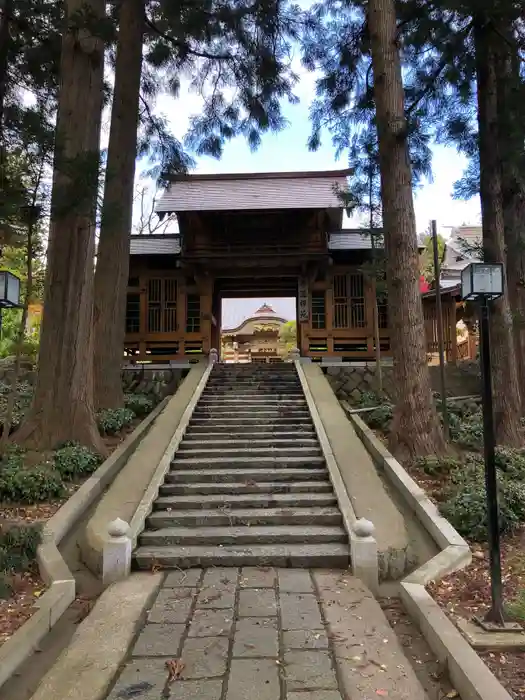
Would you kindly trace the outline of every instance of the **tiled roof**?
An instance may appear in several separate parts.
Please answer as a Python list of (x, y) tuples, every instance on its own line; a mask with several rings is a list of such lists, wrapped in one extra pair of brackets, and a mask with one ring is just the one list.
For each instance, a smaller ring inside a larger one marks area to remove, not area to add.
[(213, 211), (303, 209), (343, 209), (344, 205), (337, 191), (346, 190), (348, 171), (328, 171), (307, 173), (269, 173), (230, 175), (192, 175), (179, 177), (174, 180), (157, 203), (155, 210), (159, 213)]
[(175, 255), (180, 254), (181, 250), (180, 236), (166, 235), (137, 235), (131, 236), (130, 251), (130, 255), (147, 255), (158, 254)]
[[(370, 235), (366, 229), (349, 229), (329, 234), (328, 246), (330, 250), (372, 250), (372, 243)], [(378, 241), (376, 244), (378, 248), (384, 246)]]

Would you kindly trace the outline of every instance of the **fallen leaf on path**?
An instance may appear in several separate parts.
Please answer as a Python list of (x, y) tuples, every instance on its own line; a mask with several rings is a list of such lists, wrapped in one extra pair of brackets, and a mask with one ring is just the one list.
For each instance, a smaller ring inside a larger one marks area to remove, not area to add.
[(377, 690), (376, 691), (376, 695), (383, 697), (387, 697), (388, 695), (388, 691), (381, 689)]
[(181, 675), (186, 665), (179, 659), (166, 661), (166, 666), (168, 670), (168, 685), (175, 681), (181, 679)]
[(459, 695), (458, 691), (454, 690), (453, 690), (446, 694), (447, 699), (448, 698), (458, 698), (459, 696)]

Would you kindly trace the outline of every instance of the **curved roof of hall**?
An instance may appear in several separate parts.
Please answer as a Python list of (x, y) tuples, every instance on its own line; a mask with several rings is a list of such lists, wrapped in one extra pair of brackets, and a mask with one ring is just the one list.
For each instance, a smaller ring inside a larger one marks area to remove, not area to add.
[(292, 209), (344, 209), (344, 204), (338, 192), (345, 190), (351, 169), (331, 171), (289, 172), (224, 174), (215, 175), (207, 174), (181, 175), (175, 177), (156, 205), (156, 212), (160, 214), (190, 212), (219, 211), (246, 211)]

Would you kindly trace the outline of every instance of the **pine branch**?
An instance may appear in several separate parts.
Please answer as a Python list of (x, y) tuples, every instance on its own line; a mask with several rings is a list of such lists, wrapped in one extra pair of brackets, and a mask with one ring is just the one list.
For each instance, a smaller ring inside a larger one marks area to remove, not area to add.
[(231, 60), (235, 57), (230, 53), (221, 54), (214, 54), (204, 51), (198, 51), (192, 48), (187, 44), (167, 34), (155, 25), (153, 21), (146, 16), (145, 19), (146, 24), (149, 28), (166, 41), (170, 43), (177, 48), (198, 58), (202, 58), (212, 60)]

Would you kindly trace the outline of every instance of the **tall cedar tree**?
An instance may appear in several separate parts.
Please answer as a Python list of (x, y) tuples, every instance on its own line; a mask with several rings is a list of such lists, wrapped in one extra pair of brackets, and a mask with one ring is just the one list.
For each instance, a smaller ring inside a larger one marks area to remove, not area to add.
[[(474, 35), (476, 54), (479, 133), (480, 183), (483, 232), (484, 259), (487, 263), (506, 263), (501, 157), (498, 122), (498, 88), (496, 67), (498, 59), (499, 38), (487, 14), (480, 13), (474, 16)], [(496, 431), (498, 442), (511, 446), (520, 446), (520, 392), (515, 349), (513, 339), (513, 326), (509, 298), (505, 283), (503, 296), (491, 305), (491, 334), (492, 376), (495, 392)]]
[(30, 412), (16, 435), (17, 442), (39, 449), (51, 449), (64, 440), (74, 440), (104, 453), (104, 448), (96, 426), (93, 404), (92, 354), (93, 266), (95, 239), (95, 219), (99, 158), (99, 145), (103, 91), (104, 44), (97, 29), (105, 14), (104, 0), (67, 0), (60, 69), (60, 87), (57, 122), (49, 239), (39, 363), (34, 399)]
[(139, 107), (143, 46), (143, 36), (145, 28), (144, 0), (124, 0), (119, 4), (119, 27), (116, 54), (114, 87), (103, 205), (95, 277), (94, 310), (94, 392), (96, 408), (115, 408), (123, 405), (124, 401), (121, 378), (121, 370), (124, 341), (124, 323), (129, 265), (129, 244), (131, 232)]
[(443, 454), (447, 449), (437, 412), (433, 400), (426, 358), (425, 339), (422, 304), (419, 289), (419, 260), (412, 190), (412, 177), (408, 146), (408, 127), (406, 118), (395, 6), (393, 0), (368, 0), (368, 23), (374, 75), (374, 91), (379, 147), (383, 220), (385, 233), (386, 271), (388, 292), (391, 343), (394, 360), (394, 377), (399, 388), (391, 433), (392, 449), (397, 453), (411, 457), (430, 454)]
[[(270, 0), (254, 3), (246, 1), (220, 2), (212, 10), (196, 6), (189, 11), (182, 3), (164, 0), (156, 5), (139, 0), (130, 0), (120, 7), (114, 93), (103, 208), (95, 278), (95, 308), (94, 317), (95, 339), (95, 401), (98, 408), (113, 408), (122, 405), (121, 371), (133, 195), (142, 57), (141, 47), (146, 26), (148, 30), (146, 60), (152, 65), (168, 74), (172, 89), (177, 87), (180, 73), (191, 73), (193, 87), (205, 98), (202, 114), (192, 119), (188, 141), (197, 152), (219, 157), (225, 140), (244, 135), (254, 149), (259, 145), (261, 132), (280, 129), (285, 123), (280, 113), (279, 98), (290, 95), (294, 79), (287, 62), (289, 52), (288, 37), (293, 35), (301, 13), (295, 8)], [(161, 159), (159, 174), (161, 183), (167, 184), (170, 174), (186, 167), (191, 161), (181, 155), (176, 143), (166, 145), (159, 135), (162, 124), (149, 112), (146, 132), (160, 143)], [(235, 90), (233, 99), (226, 99), (225, 93), (230, 87)]]

